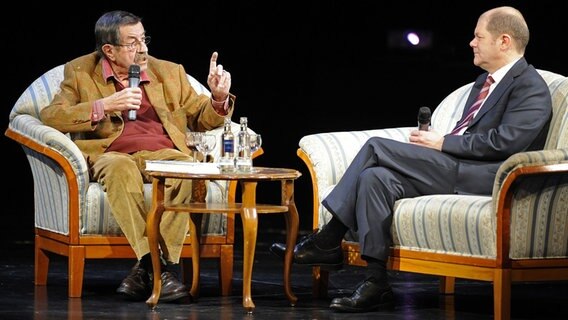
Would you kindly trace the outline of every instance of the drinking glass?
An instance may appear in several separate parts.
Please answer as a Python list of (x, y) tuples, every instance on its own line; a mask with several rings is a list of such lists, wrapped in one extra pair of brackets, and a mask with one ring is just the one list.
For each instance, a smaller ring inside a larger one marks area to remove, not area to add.
[(197, 144), (197, 149), (204, 154), (204, 158), (203, 162), (207, 162), (207, 157), (213, 150), (215, 146), (217, 141), (217, 137), (215, 135), (211, 134), (202, 134)]
[(252, 155), (261, 147), (262, 143), (262, 138), (260, 134), (250, 134), (249, 137), (249, 145), (251, 153), (251, 168), (252, 166)]
[(202, 132), (187, 132), (186, 135), (186, 144), (188, 147), (192, 152), (193, 160), (194, 162), (198, 162), (197, 157), (197, 153), (198, 151), (197, 146), (203, 134)]
[(250, 134), (249, 137), (250, 138), (249, 140), (251, 155), (259, 149), (261, 149), (260, 148), (262, 144), (262, 138), (260, 134)]

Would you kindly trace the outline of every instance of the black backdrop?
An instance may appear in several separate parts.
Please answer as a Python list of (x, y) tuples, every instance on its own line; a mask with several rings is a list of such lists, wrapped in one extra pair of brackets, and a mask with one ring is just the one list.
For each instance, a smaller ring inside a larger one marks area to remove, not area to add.
[[(256, 165), (296, 168), (304, 174), (296, 183), (296, 200), (301, 217), (301, 229), (311, 229), (311, 189), (309, 173), (296, 155), (299, 138), (317, 132), (366, 129), (416, 124), (416, 115), (420, 106), (434, 107), (452, 90), (474, 79), (482, 71), (472, 64), (472, 51), (469, 44), (479, 14), (492, 7), (506, 4), (515, 6), (523, 12), (531, 30), (531, 40), (526, 54), (527, 60), (538, 68), (568, 75), (565, 52), (567, 4), (556, 1), (395, 1), (362, 0), (358, 1), (204, 1), (193, 1), (120, 4), (115, 1), (88, 2), (69, 7), (46, 1), (14, 3), (14, 9), (2, 13), (0, 32), (3, 51), (2, 129), (8, 127), (8, 114), (20, 95), (32, 81), (51, 68), (94, 49), (93, 32), (94, 23), (103, 12), (118, 9), (128, 10), (142, 17), (147, 33), (153, 37), (149, 49), (152, 55), (183, 64), (188, 72), (205, 84), (210, 56), (213, 51), (219, 51), (219, 61), (233, 76), (232, 92), (238, 97), (233, 121), (247, 115), (250, 127), (263, 134), (265, 154), (255, 161)], [(33, 238), (33, 187), (31, 173), (23, 152), (17, 143), (5, 137), (0, 140), (4, 156), (4, 201), (2, 212), (3, 238), (29, 240)], [(432, 31), (432, 47), (414, 51), (388, 46), (389, 31), (416, 28)], [(279, 201), (278, 185), (260, 184), (258, 190), (259, 202)], [(260, 227), (282, 228), (284, 224), (281, 216), (260, 219)]]

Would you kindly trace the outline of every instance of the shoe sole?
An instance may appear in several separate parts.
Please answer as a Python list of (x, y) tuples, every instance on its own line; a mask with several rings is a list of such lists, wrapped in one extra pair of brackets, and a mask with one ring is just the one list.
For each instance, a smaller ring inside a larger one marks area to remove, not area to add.
[[(131, 294), (124, 291), (118, 291), (117, 289), (117, 293), (129, 301), (144, 301), (148, 299), (150, 297), (151, 293), (145, 296)], [(159, 299), (159, 302), (171, 302), (179, 300), (186, 297), (190, 297), (191, 300), (191, 298), (190, 294), (185, 292), (179, 292), (181, 293), (177, 293), (170, 296), (162, 297), (162, 295)]]
[(344, 263), (336, 264), (317, 264), (311, 263), (313, 264), (308, 264), (296, 263), (295, 261), (295, 264), (305, 266), (316, 267), (320, 267), (321, 269), (328, 270), (333, 270), (333, 271), (342, 269), (344, 265), (342, 264)]
[(143, 301), (147, 299), (150, 295), (151, 294), (146, 295), (148, 296), (136, 295), (123, 291), (119, 291), (117, 290), (116, 292), (125, 299), (131, 301)]
[[(298, 263), (293, 261), (294, 264), (305, 266), (317, 267), (321, 267), (322, 269), (329, 270), (339, 270), (343, 268), (343, 262), (336, 264), (308, 264)], [(281, 255), (280, 251), (273, 250), (272, 248), (269, 248), (269, 251), (275, 256), (281, 259), (285, 259), (283, 255)]]
[(173, 294), (169, 296), (164, 297), (160, 295), (159, 302), (173, 302), (179, 300), (180, 300), (183, 298), (189, 297), (191, 300), (191, 297), (189, 293), (187, 292), (178, 292), (180, 293)]
[(395, 306), (393, 302), (383, 302), (385, 303), (380, 303), (376, 305), (371, 306), (364, 308), (358, 308), (345, 306), (338, 304), (332, 304), (330, 305), (330, 309), (337, 312), (348, 313), (361, 313), (375, 311), (380, 310), (391, 309)]

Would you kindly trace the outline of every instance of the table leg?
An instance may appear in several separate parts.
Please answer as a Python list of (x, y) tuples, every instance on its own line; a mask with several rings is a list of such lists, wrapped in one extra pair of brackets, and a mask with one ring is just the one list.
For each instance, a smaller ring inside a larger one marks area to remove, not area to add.
[(252, 313), (255, 307), (251, 295), (251, 291), (252, 273), (257, 236), (258, 220), (256, 205), (256, 194), (255, 194), (257, 182), (251, 181), (241, 181), (242, 193), (242, 205), (241, 218), (243, 225), (243, 306), (248, 313)]
[(159, 234), (159, 226), (164, 210), (164, 192), (165, 188), (164, 184), (165, 178), (154, 178), (152, 183), (153, 185), (152, 207), (148, 214), (146, 230), (150, 249), (154, 277), (152, 295), (147, 299), (146, 304), (153, 309), (157, 306), (161, 291), (161, 280), (160, 282), (161, 269), (160, 256), (158, 244)]
[(284, 276), (283, 274), (285, 294), (292, 306), (295, 306), (298, 299), (293, 293), (291, 287), (291, 281), (290, 276), (293, 257), (293, 249), (296, 243), (299, 226), (299, 215), (294, 200), (294, 180), (283, 180), (281, 183), (281, 204), (287, 206), (288, 206), (288, 211), (285, 215), (286, 229), (286, 250), (284, 262)]
[(200, 276), (200, 239), (201, 233), (200, 228), (202, 215), (193, 214), (189, 213), (189, 230), (191, 239), (192, 255), (192, 267), (193, 271), (192, 276), (192, 284), (190, 289), (190, 293), (191, 297), (195, 300), (199, 296)]

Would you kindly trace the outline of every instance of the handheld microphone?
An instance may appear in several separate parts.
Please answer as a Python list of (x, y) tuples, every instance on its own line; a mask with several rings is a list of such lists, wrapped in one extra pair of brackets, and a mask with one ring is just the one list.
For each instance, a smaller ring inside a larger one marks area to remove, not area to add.
[(429, 128), (431, 120), (431, 111), (429, 107), (422, 107), (419, 109), (418, 118), (418, 130), (427, 131), (429, 130)]
[[(137, 87), (139, 86), (140, 78), (140, 66), (135, 64), (131, 64), (129, 68), (128, 74), (129, 86), (130, 88)], [(128, 119), (131, 120), (136, 120), (137, 114), (137, 113), (136, 109), (132, 109), (128, 110)]]

